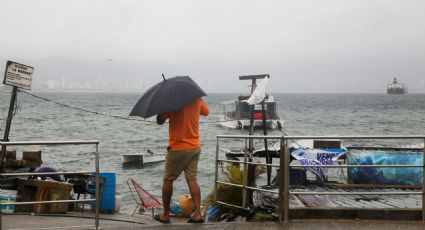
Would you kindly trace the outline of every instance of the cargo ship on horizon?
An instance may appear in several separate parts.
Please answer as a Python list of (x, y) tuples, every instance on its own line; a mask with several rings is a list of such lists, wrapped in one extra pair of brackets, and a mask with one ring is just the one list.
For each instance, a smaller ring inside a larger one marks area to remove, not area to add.
[(396, 78), (394, 78), (392, 83), (388, 84), (387, 87), (387, 94), (407, 94), (407, 88), (404, 84), (400, 83), (398, 83)]

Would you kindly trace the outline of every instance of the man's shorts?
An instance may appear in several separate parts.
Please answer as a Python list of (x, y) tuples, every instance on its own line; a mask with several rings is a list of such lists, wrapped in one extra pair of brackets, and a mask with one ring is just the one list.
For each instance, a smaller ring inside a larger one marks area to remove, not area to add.
[(190, 150), (174, 151), (170, 150), (172, 149), (167, 149), (167, 154), (165, 158), (164, 179), (169, 180), (174, 180), (178, 178), (180, 174), (184, 171), (186, 179), (196, 178), (198, 162), (201, 150), (202, 149), (198, 148)]

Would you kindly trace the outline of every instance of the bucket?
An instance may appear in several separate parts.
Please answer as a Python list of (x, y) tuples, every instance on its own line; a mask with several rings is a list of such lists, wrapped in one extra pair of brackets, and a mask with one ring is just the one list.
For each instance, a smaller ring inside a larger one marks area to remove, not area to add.
[[(17, 191), (15, 190), (1, 190), (0, 193), (0, 203), (14, 203), (16, 200), (17, 195)], [(14, 212), (15, 206), (13, 205), (8, 205), (4, 206), (0, 206), (1, 213), (8, 214), (13, 214)]]
[[(116, 198), (115, 200), (116, 192), (116, 177), (115, 172), (103, 172), (99, 173), (100, 177), (104, 178), (104, 183), (101, 187), (100, 202), (100, 206), (99, 208), (100, 212), (107, 213), (113, 213), (115, 210), (115, 204)], [(89, 190), (95, 191), (95, 183), (89, 183)], [(91, 205), (91, 210), (95, 209), (95, 205)], [(94, 194), (90, 197), (94, 198)]]
[(115, 212), (119, 212), (121, 207), (122, 201), (122, 200), (121, 196), (117, 196), (119, 195), (115, 196)]
[(183, 195), (179, 197), (179, 203), (181, 208), (182, 206), (183, 210), (183, 211), (181, 215), (184, 217), (190, 217), (192, 213), (194, 208), (192, 199), (191, 197), (186, 195)]

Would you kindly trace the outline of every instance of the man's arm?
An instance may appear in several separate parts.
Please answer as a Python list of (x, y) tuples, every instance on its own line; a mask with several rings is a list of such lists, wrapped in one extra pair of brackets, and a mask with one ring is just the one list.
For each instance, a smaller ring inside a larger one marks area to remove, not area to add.
[(201, 105), (200, 115), (204, 116), (208, 116), (209, 114), (209, 108), (207, 104), (201, 99), (201, 102), (200, 107)]
[(157, 124), (161, 125), (165, 123), (166, 119), (162, 118), (161, 114), (158, 114), (156, 118), (156, 120)]
[(156, 118), (157, 122), (157, 124), (161, 125), (165, 123), (166, 120), (170, 118), (170, 114), (172, 113), (169, 112), (164, 112), (166, 113), (158, 114)]

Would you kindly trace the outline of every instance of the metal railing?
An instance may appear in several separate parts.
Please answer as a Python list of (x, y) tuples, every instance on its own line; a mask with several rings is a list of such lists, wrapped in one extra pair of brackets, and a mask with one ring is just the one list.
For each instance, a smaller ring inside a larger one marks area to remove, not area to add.
[[(17, 205), (49, 204), (64, 203), (91, 203), (95, 202), (95, 224), (92, 226), (83, 225), (85, 226), (72, 226), (73, 228), (78, 227), (94, 227), (95, 229), (99, 229), (99, 206), (100, 202), (99, 198), (100, 196), (99, 191), (100, 187), (99, 180), (99, 140), (70, 140), (68, 141), (30, 141), (8, 142), (4, 142), (0, 141), (0, 145), (4, 148), (7, 146), (17, 146), (40, 145), (44, 145), (48, 146), (53, 145), (95, 145), (95, 171), (62, 172), (35, 173), (1, 173), (0, 171), (0, 176), (6, 177), (7, 176), (32, 176), (55, 175), (68, 175), (95, 174), (95, 199), (64, 200), (46, 201), (22, 202), (18, 202), (0, 203), (0, 206)], [(2, 215), (0, 211), (0, 230), (2, 222), (1, 217)], [(65, 225), (60, 227), (66, 227)]]
[[(214, 186), (215, 192), (214, 199), (217, 203), (246, 210), (249, 210), (246, 203), (247, 191), (253, 190), (279, 194), (279, 205), (278, 210), (280, 221), (289, 221), (289, 196), (298, 194), (307, 195), (422, 195), (422, 221), (425, 222), (425, 147), (423, 151), (423, 161), (422, 165), (349, 165), (345, 164), (333, 165), (302, 165), (302, 167), (331, 168), (387, 168), (391, 167), (398, 168), (423, 168), (423, 173), (422, 190), (415, 192), (365, 192), (302, 192), (290, 191), (289, 186), (290, 167), (300, 167), (300, 165), (294, 166), (290, 166), (290, 155), (288, 147), (288, 141), (303, 140), (338, 139), (338, 140), (383, 139), (415, 139), (425, 141), (425, 135), (395, 135), (377, 136), (373, 135), (367, 136), (263, 136), (259, 135), (255, 136), (245, 135), (217, 135), (216, 152), (215, 177), (215, 182)], [(254, 163), (247, 160), (250, 153), (245, 150), (243, 161), (229, 160), (219, 159), (220, 143), (220, 139), (244, 139), (247, 147), (247, 140), (262, 139), (269, 139), (280, 140), (280, 160), (279, 164), (272, 164)], [(278, 192), (248, 186), (248, 165), (260, 165), (272, 167), (280, 167), (282, 175)], [(243, 164), (243, 185), (220, 181), (218, 177), (218, 165), (224, 162)], [(242, 206), (227, 203), (217, 200), (217, 189), (220, 184), (243, 188), (242, 199)]]

